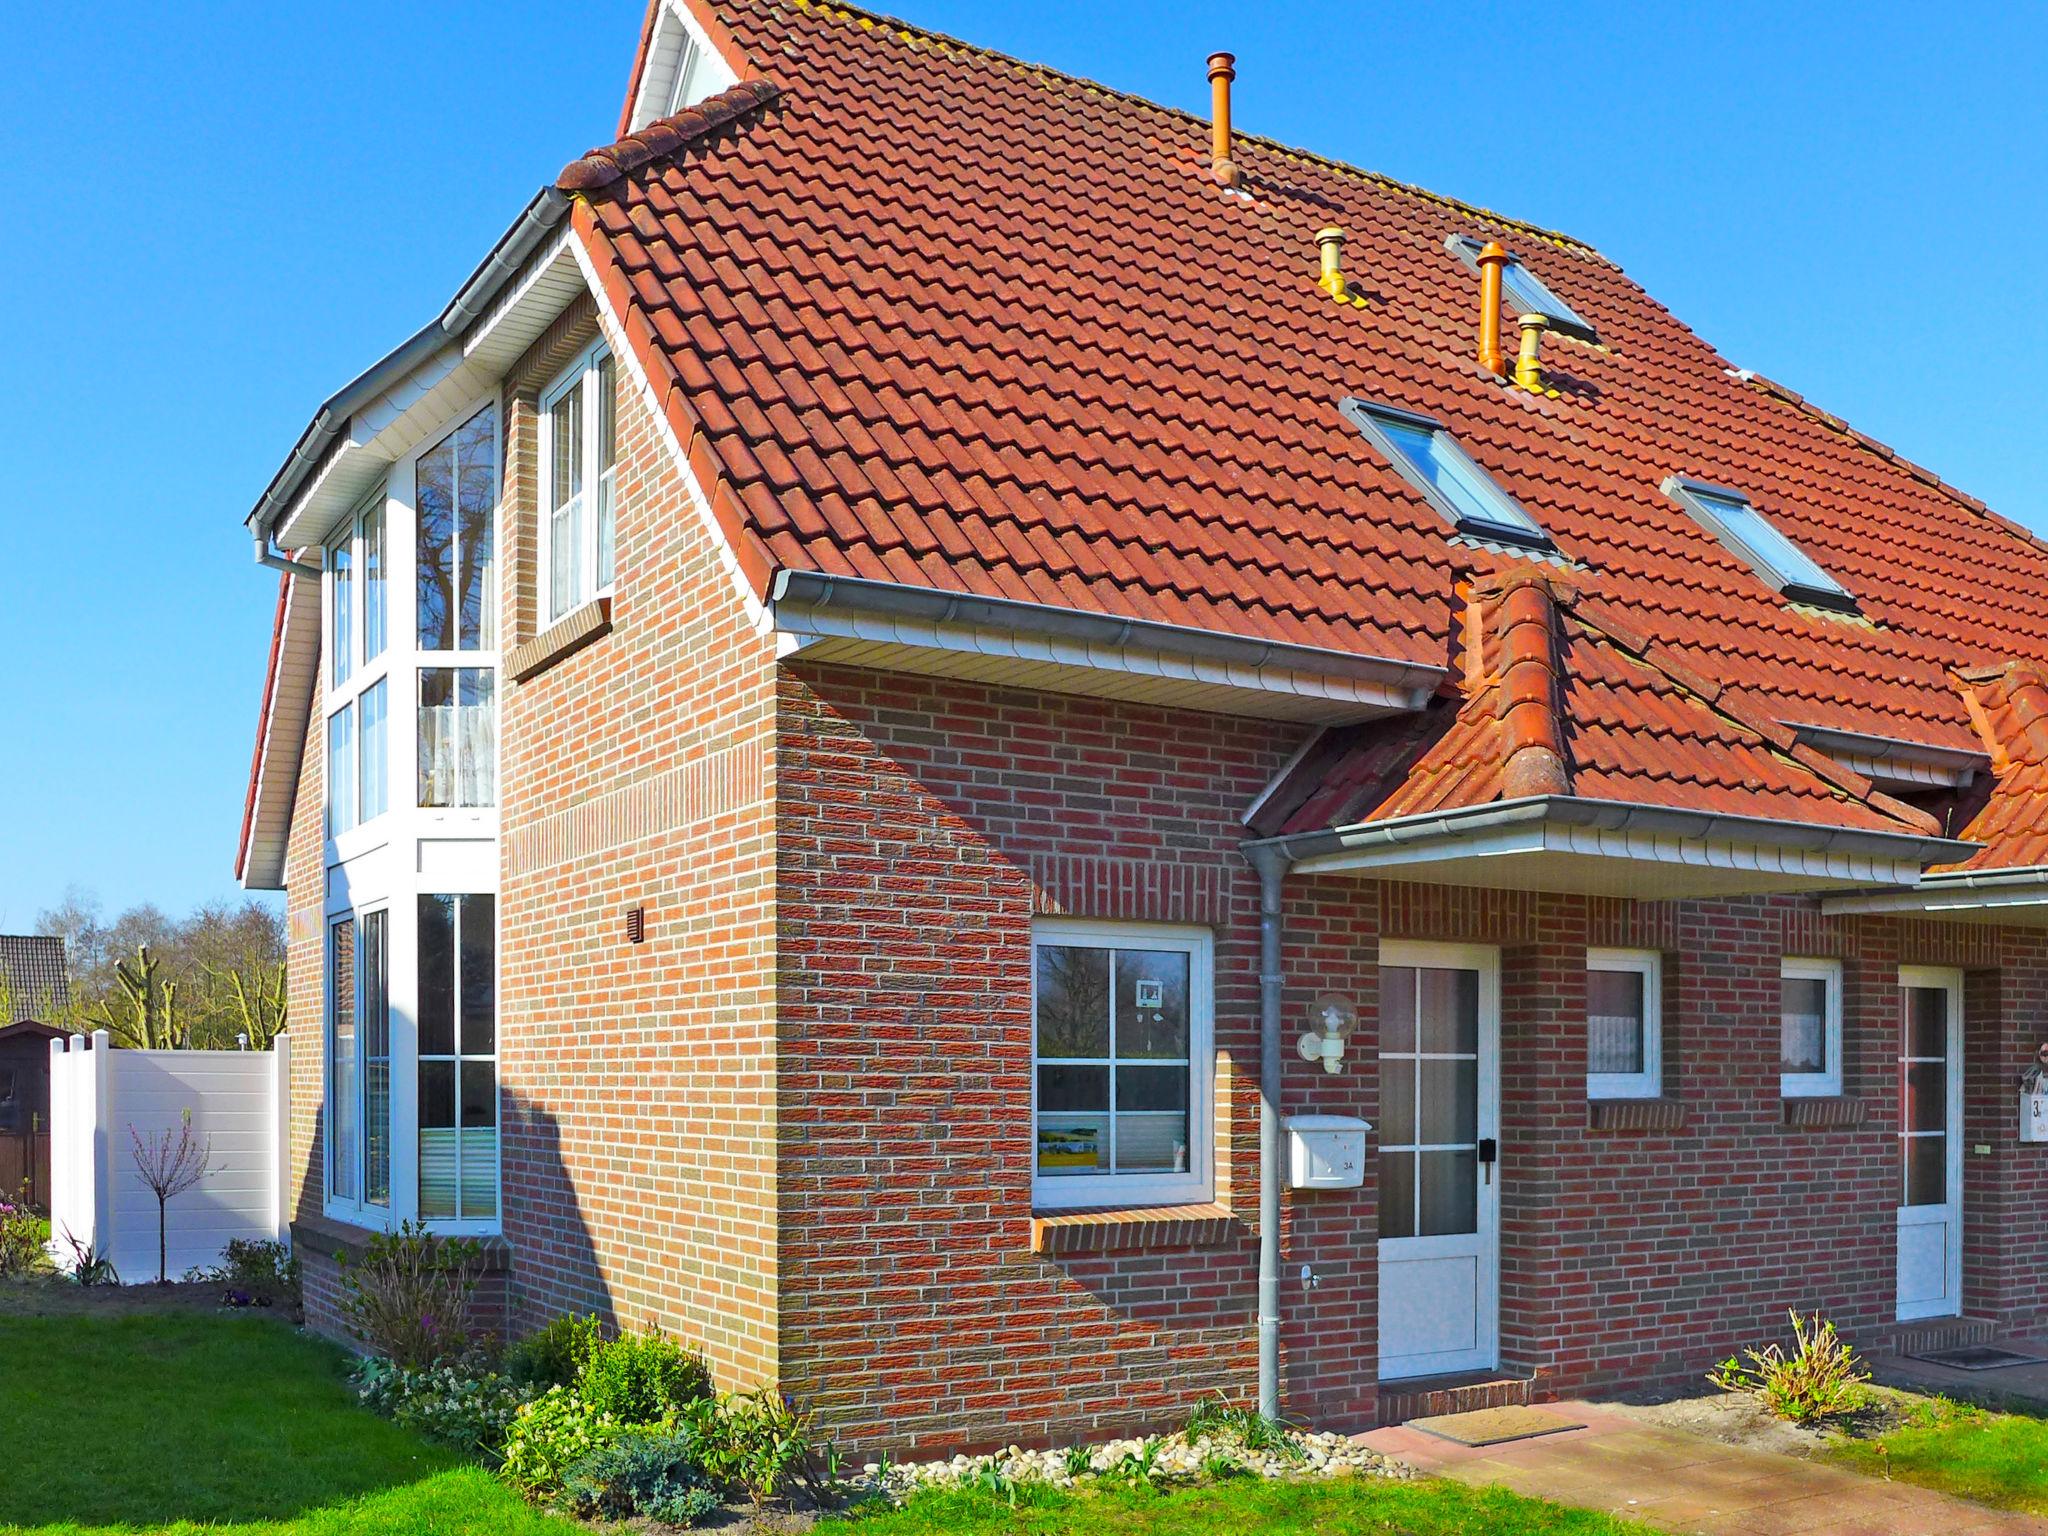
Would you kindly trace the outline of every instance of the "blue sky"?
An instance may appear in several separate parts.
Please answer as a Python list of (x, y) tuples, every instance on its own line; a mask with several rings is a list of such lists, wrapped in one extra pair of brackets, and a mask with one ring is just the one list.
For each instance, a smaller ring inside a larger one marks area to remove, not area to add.
[[(99, 6), (13, 6), (0, 27), (0, 177), (11, 237), (0, 243), (0, 458), (8, 488), (0, 528), (0, 930), (23, 928), (73, 884), (95, 891), (109, 909), (151, 899), (174, 911), (233, 891), (231, 868), (274, 587), (251, 563), (240, 520), (321, 399), (435, 313), (540, 182), (613, 129), (642, 9), (639, 0), (149, 5), (114, 0)], [(2048, 530), (2048, 493), (2035, 469), (2041, 391), (2031, 355), (2048, 217), (2048, 109), (2034, 76), (2048, 49), (2048, 9), (1884, 5), (1553, 6), (1459, 5), (1290, 6), (904, 0), (911, 20), (1193, 110), (1207, 110), (1203, 58), (1219, 46), (1238, 53), (1240, 126), (1567, 231), (1600, 247), (1733, 360), (1784, 381), (2036, 529)]]

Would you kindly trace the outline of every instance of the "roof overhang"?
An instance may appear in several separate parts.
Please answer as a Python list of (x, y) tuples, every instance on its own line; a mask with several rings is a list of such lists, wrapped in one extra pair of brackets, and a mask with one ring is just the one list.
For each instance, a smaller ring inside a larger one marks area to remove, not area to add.
[(393, 461), (455, 424), (455, 414), (489, 387), (585, 285), (568, 244), (569, 196), (551, 186), (542, 188), (438, 317), (322, 404), (246, 519), (254, 534), (291, 550), (321, 543), (336, 520), (356, 505)]
[(783, 656), (1270, 719), (1339, 723), (1420, 709), (1447, 674), (1440, 666), (1235, 636), (1214, 631), (864, 579), (784, 569), (773, 580), (770, 614)]
[(261, 703), (255, 752), (246, 799), (235, 873), (245, 889), (276, 890), (284, 888), (286, 856), (302, 758), (314, 698), (320, 641), (320, 591), (316, 580), (289, 573), (282, 576), (271, 650)]
[(1886, 914), (1917, 916), (1963, 922), (1995, 922), (2003, 925), (2048, 928), (2048, 866), (2031, 866), (2006, 869), (1936, 872), (1924, 876), (1913, 889), (1902, 891), (1863, 891), (1825, 898), (1822, 909), (1830, 915)]
[(1965, 857), (1976, 846), (1943, 839), (1598, 800), (1544, 796), (1254, 841), (1245, 846), (1256, 861), (1279, 859), (1298, 874), (1341, 874), (1428, 883), (1653, 899), (1684, 899), (1917, 884), (1926, 865)]
[(1801, 743), (1823, 753), (1888, 790), (1964, 787), (1992, 766), (1987, 753), (1931, 745), (1816, 726), (1789, 725)]

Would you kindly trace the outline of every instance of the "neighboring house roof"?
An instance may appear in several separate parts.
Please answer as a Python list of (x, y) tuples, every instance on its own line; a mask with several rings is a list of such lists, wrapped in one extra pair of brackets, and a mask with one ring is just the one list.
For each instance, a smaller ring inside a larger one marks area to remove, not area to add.
[(0, 935), (0, 981), (15, 1013), (14, 1018), (0, 1019), (0, 1024), (12, 1024), (32, 1018), (35, 1012), (50, 1006), (63, 1007), (69, 1003), (69, 982), (65, 945), (62, 937)]
[[(2014, 525), (1781, 388), (1737, 370), (1586, 244), (1261, 138), (1237, 143), (1243, 191), (1216, 184), (1205, 120), (856, 10), (792, 0), (692, 3), (742, 83), (567, 166), (553, 187), (754, 594), (767, 598), (779, 572), (812, 572), (1149, 621), (1426, 667), (1455, 665), (1468, 588), (1529, 569), (1526, 558), (1456, 535), (1338, 409), (1353, 397), (1432, 417), (1554, 538), (1576, 595), (1555, 603), (1567, 772), (1585, 789), (1909, 833), (1919, 816), (1783, 734), (1791, 726), (1976, 754), (1983, 745), (1951, 668), (2048, 660), (2048, 550)], [(1477, 280), (1446, 238), (1495, 239), (1599, 331), (1600, 346), (1550, 341), (1545, 392), (1513, 389), (1476, 364)], [(1792, 605), (1660, 486), (1671, 476), (1734, 488), (1856, 597), (1850, 616)], [(1492, 794), (1500, 725), (1483, 721), (1485, 674), (1470, 669), (1451, 735), (1407, 797)], [(1317, 230), (1341, 226), (1352, 304), (1318, 286)], [(1976, 856), (2005, 863), (2042, 852), (2015, 840)]]
[(32, 1019), (26, 1019), (4, 1026), (0, 1026), (0, 1044), (23, 1039), (37, 1039), (45, 1041), (68, 1037), (70, 1032)]

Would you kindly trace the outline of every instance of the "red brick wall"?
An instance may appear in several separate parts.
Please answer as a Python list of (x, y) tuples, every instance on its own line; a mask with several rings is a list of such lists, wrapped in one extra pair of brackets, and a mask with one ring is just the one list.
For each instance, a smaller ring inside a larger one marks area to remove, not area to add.
[[(1237, 850), (1237, 815), (1295, 741), (1286, 728), (908, 677), (790, 666), (782, 686), (779, 784), (783, 1381), (852, 1441), (936, 1449), (1170, 1421), (1210, 1389), (1245, 1398), (1253, 1386), (1256, 1183), (1256, 885)], [(2019, 1323), (2048, 1316), (2048, 1152), (2015, 1145), (2010, 1085), (2035, 1044), (2025, 1020), (2048, 977), (2048, 947), (2032, 935), (1940, 923), (1823, 919), (1811, 897), (1660, 903), (1324, 879), (1290, 881), (1287, 920), (1288, 1019), (1324, 986), (1348, 992), (1374, 1017), (1381, 936), (1498, 945), (1503, 978), (1502, 1340), (1504, 1363), (1555, 1393), (1694, 1379), (1713, 1359), (1782, 1331), (1786, 1308), (1821, 1309), (1868, 1345), (1882, 1344), (1894, 1314), (1899, 964), (1957, 964), (1968, 975), (1970, 1138), (1994, 1152), (1967, 1159), (1967, 1304)], [(1224, 1201), (1238, 1220), (1226, 1247), (1047, 1258), (1030, 1254), (1028, 936), (1033, 910), (1211, 924), (1215, 929)], [(1375, 1395), (1374, 1191), (1288, 1198), (1283, 1279), (1289, 1409), (1336, 1424), (1370, 1416)], [(1660, 1131), (1592, 1130), (1585, 1093), (1584, 953), (1590, 944), (1662, 951), (1665, 1093), (1684, 1105), (1684, 1124)], [(1865, 1103), (1861, 1126), (1788, 1127), (1778, 1081), (1780, 960), (1788, 954), (1840, 957), (1845, 975), (1845, 1093)], [(1331, 1078), (1287, 1054), (1287, 1110), (1377, 1115), (1369, 1032)]]
[[(653, 413), (621, 364), (616, 591), (609, 634), (502, 693), (501, 1029), (506, 1237), (512, 1247), (517, 1327), (529, 1328), (564, 1310), (594, 1310), (619, 1326), (658, 1326), (705, 1349), (722, 1385), (750, 1386), (776, 1375), (772, 977), (772, 648), (755, 629), (694, 510)], [(539, 343), (508, 384), (506, 597), (513, 644), (535, 634), (534, 400), (566, 353), (595, 332), (586, 306)], [(626, 912), (646, 909), (645, 942), (627, 942)]]

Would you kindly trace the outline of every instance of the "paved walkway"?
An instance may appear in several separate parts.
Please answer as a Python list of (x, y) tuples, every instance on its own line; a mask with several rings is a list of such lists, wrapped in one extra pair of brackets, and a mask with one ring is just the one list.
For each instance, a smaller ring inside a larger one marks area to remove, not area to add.
[(2048, 1520), (2001, 1513), (1935, 1492), (1768, 1452), (1750, 1450), (1642, 1422), (1583, 1402), (1547, 1405), (1564, 1417), (1585, 1422), (1585, 1429), (1490, 1447), (1468, 1448), (1402, 1426), (1363, 1435), (1364, 1444), (1428, 1472), (1476, 1485), (1499, 1484), (1516, 1492), (1631, 1518), (1683, 1536), (2048, 1536)]

